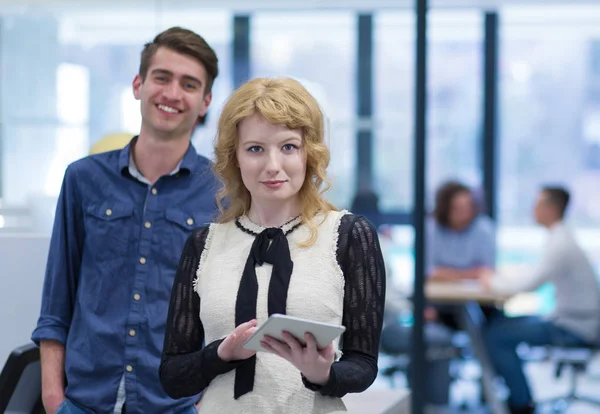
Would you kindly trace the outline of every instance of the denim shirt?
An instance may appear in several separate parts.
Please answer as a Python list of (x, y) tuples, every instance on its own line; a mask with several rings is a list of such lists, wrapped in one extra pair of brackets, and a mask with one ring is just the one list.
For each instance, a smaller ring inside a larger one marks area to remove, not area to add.
[(75, 162), (67, 168), (58, 202), (45, 279), (40, 317), (31, 339), (38, 345), (41, 340), (55, 340), (65, 345), (66, 396), (73, 402), (91, 412), (111, 412), (116, 402), (120, 380), (124, 376), (128, 412), (179, 412), (196, 402), (198, 397), (176, 400), (169, 398), (162, 389), (158, 376), (171, 290), (179, 259), (186, 239), (193, 229), (214, 220), (217, 210), (215, 196), (218, 184), (211, 171), (211, 162), (198, 154), (191, 144), (181, 161), (179, 171), (160, 178), (153, 186), (133, 176), (129, 167), (130, 145), (123, 149), (90, 156)]

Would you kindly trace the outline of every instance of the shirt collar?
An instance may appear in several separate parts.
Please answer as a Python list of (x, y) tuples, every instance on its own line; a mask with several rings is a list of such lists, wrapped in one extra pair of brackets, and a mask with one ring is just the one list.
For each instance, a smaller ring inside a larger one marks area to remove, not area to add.
[[(137, 140), (138, 136), (136, 136), (120, 151), (118, 167), (122, 174), (126, 170), (135, 178), (143, 182), (147, 181), (145, 178), (137, 168), (134, 163), (131, 149)], [(174, 170), (168, 175), (174, 175), (186, 169), (189, 172), (196, 172), (199, 168), (197, 160), (197, 152), (191, 142), (183, 157)]]
[(550, 233), (555, 233), (556, 231), (560, 231), (561, 229), (565, 227), (565, 225), (564, 221), (560, 220), (551, 225), (549, 228)]

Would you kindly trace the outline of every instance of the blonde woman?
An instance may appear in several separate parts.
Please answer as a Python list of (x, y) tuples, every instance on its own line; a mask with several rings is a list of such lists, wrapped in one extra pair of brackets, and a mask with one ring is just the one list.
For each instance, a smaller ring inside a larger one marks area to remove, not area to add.
[[(377, 361), (385, 295), (385, 268), (376, 231), (365, 218), (338, 210), (322, 197), (330, 155), (324, 141), (323, 116), (318, 104), (300, 83), (291, 79), (254, 79), (235, 91), (224, 107), (219, 121), (214, 170), (224, 184), (217, 201), (228, 200), (217, 223), (195, 230), (186, 243), (173, 286), (160, 374), (161, 382), (166, 393), (174, 399), (203, 392), (200, 411), (210, 413), (330, 413), (347, 411), (341, 399), (347, 393), (363, 392), (377, 376)], [(347, 326), (340, 343), (336, 341), (318, 350), (313, 337), (306, 335), (306, 347), (289, 334), (283, 342), (270, 338), (261, 344), (266, 352), (255, 353), (241, 346), (273, 312)]]

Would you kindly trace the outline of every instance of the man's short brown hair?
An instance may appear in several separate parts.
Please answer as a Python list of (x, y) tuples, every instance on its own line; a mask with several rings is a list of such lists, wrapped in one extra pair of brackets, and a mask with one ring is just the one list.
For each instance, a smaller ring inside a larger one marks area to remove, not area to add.
[(201, 36), (190, 30), (179, 27), (172, 27), (158, 34), (153, 41), (145, 44), (142, 52), (139, 72), (140, 78), (144, 81), (151, 63), (152, 58), (160, 47), (164, 47), (180, 54), (189, 56), (195, 59), (203, 65), (207, 73), (207, 83), (205, 87), (205, 93), (210, 93), (214, 81), (218, 75), (218, 60), (215, 52)]
[(542, 186), (542, 192), (546, 195), (547, 201), (555, 207), (560, 218), (564, 218), (570, 199), (570, 195), (569, 191), (565, 188), (560, 186)]

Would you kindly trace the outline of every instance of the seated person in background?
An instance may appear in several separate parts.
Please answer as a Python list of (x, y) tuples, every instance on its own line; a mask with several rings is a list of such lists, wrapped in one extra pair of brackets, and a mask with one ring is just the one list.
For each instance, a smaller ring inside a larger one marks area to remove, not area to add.
[(522, 368), (522, 362), (517, 355), (516, 347), (523, 342), (533, 345), (578, 346), (593, 343), (598, 340), (600, 327), (600, 289), (598, 280), (588, 259), (563, 221), (564, 214), (569, 201), (569, 193), (563, 188), (546, 187), (540, 192), (535, 211), (536, 221), (549, 230), (549, 236), (541, 262), (531, 274), (521, 274), (514, 278), (499, 274), (492, 278), (485, 276), (481, 279), (484, 285), (502, 293), (515, 293), (535, 290), (547, 282), (554, 283), (556, 290), (556, 310), (550, 318), (533, 317), (499, 318), (491, 322), (486, 329), (485, 340), (491, 360), (498, 374), (503, 377), (510, 392), (509, 403), (512, 413), (534, 413), (532, 396)]
[[(330, 413), (346, 411), (341, 396), (366, 390), (374, 381), (378, 372), (377, 360), (383, 317), (386, 284), (385, 267), (376, 229), (363, 217), (339, 211), (322, 196), (330, 154), (324, 142), (323, 114), (314, 98), (296, 80), (276, 79), (253, 79), (234, 92), (224, 107), (218, 125), (215, 171), (225, 185), (218, 198), (230, 200), (218, 223), (194, 230), (183, 249), (172, 292), (160, 373), (162, 387), (172, 398), (183, 398), (204, 391), (199, 411), (210, 413)], [(337, 340), (319, 350), (311, 334), (305, 335), (307, 346), (288, 334), (283, 342), (271, 338), (261, 344), (267, 352), (256, 353), (243, 347), (244, 343), (274, 312), (346, 326), (341, 347)]]
[[(461, 183), (451, 181), (442, 185), (437, 192), (433, 219), (427, 226), (426, 272), (429, 279), (445, 281), (455, 281), (480, 278), (484, 273), (492, 271), (495, 267), (495, 229), (492, 220), (488, 217), (480, 213), (470, 189)], [(454, 329), (458, 329), (458, 325), (454, 306), (438, 305), (426, 308), (426, 320), (438, 320), (445, 325)], [(488, 317), (496, 312), (495, 308), (484, 307), (484, 312)]]

